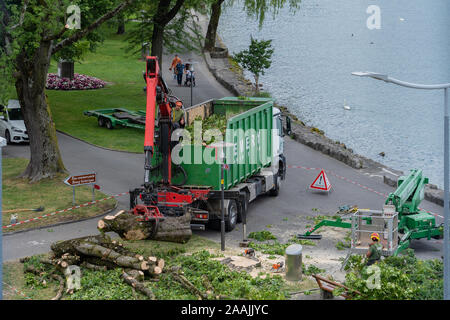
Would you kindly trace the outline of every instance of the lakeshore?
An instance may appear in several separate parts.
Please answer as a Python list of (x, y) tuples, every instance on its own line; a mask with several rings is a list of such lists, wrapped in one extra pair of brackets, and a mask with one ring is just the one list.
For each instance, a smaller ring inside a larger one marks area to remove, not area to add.
[[(392, 187), (396, 187), (399, 176), (408, 173), (387, 166), (379, 162), (356, 153), (343, 142), (334, 140), (326, 136), (323, 130), (306, 124), (289, 110), (289, 106), (284, 106), (274, 103), (284, 114), (292, 119), (292, 131), (291, 138), (311, 148), (338, 160), (355, 169), (361, 169), (370, 174), (381, 174), (384, 183)], [(216, 46), (222, 49), (222, 55), (215, 54), (213, 58), (210, 52), (204, 51), (203, 55), (208, 68), (220, 84), (237, 96), (252, 95), (255, 89), (251, 81), (246, 78), (242, 69), (230, 58), (228, 48), (219, 35), (217, 35)], [(444, 192), (434, 184), (428, 184), (425, 188), (425, 199), (438, 205), (443, 206), (444, 202)], [(205, 16), (200, 16), (200, 21), (196, 27), (205, 29), (207, 21)]]

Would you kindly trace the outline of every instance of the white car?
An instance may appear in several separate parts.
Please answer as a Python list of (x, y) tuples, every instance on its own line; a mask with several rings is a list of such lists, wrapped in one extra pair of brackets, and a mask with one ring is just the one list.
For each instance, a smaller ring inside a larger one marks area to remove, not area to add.
[(9, 145), (11, 143), (29, 142), (29, 138), (26, 129), (23, 119), (23, 116), (21, 111), (20, 104), (18, 100), (9, 100), (8, 105), (5, 107), (0, 105), (0, 136), (4, 137)]

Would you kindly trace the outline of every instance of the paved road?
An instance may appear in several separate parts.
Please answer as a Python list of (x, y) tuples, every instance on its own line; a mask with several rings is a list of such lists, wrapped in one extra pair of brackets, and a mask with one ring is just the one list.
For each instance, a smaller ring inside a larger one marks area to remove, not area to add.
[[(339, 206), (356, 204), (362, 208), (381, 209), (386, 197), (364, 188), (369, 188), (386, 195), (394, 189), (382, 183), (382, 178), (372, 169), (370, 173), (354, 169), (334, 159), (287, 138), (285, 145), (285, 153), (290, 167), (287, 172), (287, 178), (282, 185), (280, 195), (275, 198), (264, 195), (249, 205), (248, 232), (263, 230), (268, 225), (272, 226), (271, 230), (285, 235), (303, 232), (305, 223), (298, 217), (313, 216), (318, 208), (320, 214), (334, 214)], [(64, 163), (71, 173), (94, 170), (98, 173), (99, 181), (103, 192), (110, 194), (118, 194), (140, 185), (143, 180), (143, 155), (110, 151), (95, 147), (62, 134), (57, 134)], [(50, 244), (55, 241), (88, 235), (97, 233), (96, 224), (97, 219), (9, 235), (5, 235), (3, 252), (5, 261), (17, 259), (21, 257), (49, 251)], [(216, 82), (211, 74), (206, 68), (201, 57), (194, 55), (181, 55), (184, 61), (190, 58), (194, 63), (197, 74), (197, 85), (194, 89), (194, 104), (212, 98), (231, 96), (229, 92)], [(319, 171), (302, 167), (323, 168), (329, 172), (328, 177), (334, 189), (329, 193), (313, 193), (307, 189)], [(174, 94), (183, 99), (186, 106), (190, 104), (190, 88), (176, 86), (176, 82), (167, 68), (172, 58), (167, 56), (163, 62), (164, 76), (168, 85), (172, 87)], [(418, 256), (428, 258), (441, 256), (441, 244), (431, 241), (421, 240), (413, 243), (412, 247), (416, 249)], [(4, 157), (28, 157), (29, 149), (26, 145), (4, 147)], [(242, 238), (242, 230), (240, 224), (236, 229), (226, 235), (227, 243), (237, 244)], [(443, 208), (424, 200), (422, 207), (442, 216)], [(195, 232), (216, 241), (220, 241), (220, 233), (212, 230)], [(119, 209), (128, 209), (128, 197), (124, 196), (119, 199)], [(438, 218), (439, 224), (443, 220)], [(349, 181), (360, 183), (358, 185)]]

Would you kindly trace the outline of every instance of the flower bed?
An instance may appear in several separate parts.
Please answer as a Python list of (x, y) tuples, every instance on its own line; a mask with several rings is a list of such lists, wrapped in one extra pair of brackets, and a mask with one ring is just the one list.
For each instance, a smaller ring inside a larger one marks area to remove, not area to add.
[(46, 89), (57, 90), (83, 90), (96, 89), (103, 88), (106, 84), (106, 82), (91, 76), (83, 75), (75, 73), (73, 79), (71, 80), (68, 78), (59, 78), (57, 74), (49, 73), (47, 78)]

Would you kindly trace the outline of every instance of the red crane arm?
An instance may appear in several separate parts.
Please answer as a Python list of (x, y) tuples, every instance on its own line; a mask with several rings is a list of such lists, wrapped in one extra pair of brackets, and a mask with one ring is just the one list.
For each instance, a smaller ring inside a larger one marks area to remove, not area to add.
[(167, 98), (168, 92), (168, 88), (161, 75), (157, 56), (148, 56), (146, 59), (146, 72), (147, 94), (146, 118), (144, 146), (145, 158), (145, 171), (144, 184), (148, 188), (150, 184), (151, 157), (153, 157), (154, 149), (155, 114), (156, 112), (156, 103), (158, 103), (160, 113), (159, 125), (160, 123), (160, 130), (165, 132), (166, 141), (160, 141), (160, 151), (163, 155), (163, 181), (170, 184), (171, 174), (171, 161), (169, 143), (170, 145), (170, 133), (171, 129), (170, 122), (170, 118), (171, 110), (169, 102)]

